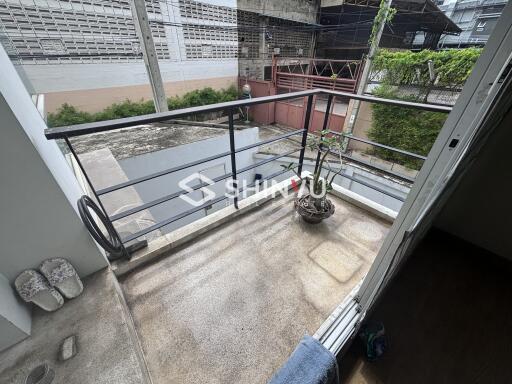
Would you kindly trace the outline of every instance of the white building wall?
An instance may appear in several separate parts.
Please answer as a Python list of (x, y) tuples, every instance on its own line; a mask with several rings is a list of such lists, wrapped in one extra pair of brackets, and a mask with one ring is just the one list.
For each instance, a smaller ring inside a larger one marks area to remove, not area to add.
[[(26, 87), (35, 93), (44, 93), (70, 91), (149, 84), (141, 54), (128, 1), (106, 2), (102, 0), (85, 1), (79, 0), (75, 2), (37, 0), (28, 2), (21, 0), (6, 0), (0, 3), (0, 35), (4, 36), (2, 42), (15, 62), (21, 66), (29, 83)], [(209, 19), (205, 15), (216, 12), (221, 15), (229, 13), (229, 9), (212, 8), (208, 5), (236, 8), (236, 0), (207, 0), (199, 2), (188, 0), (146, 1), (147, 8), (164, 82), (169, 82), (234, 77), (238, 76), (236, 25), (236, 10), (234, 20), (227, 18), (225, 22)], [(234, 30), (230, 39), (215, 38), (210, 28), (199, 42), (184, 37), (183, 28), (187, 25), (211, 25)], [(192, 17), (181, 17), (191, 3), (196, 10), (199, 4), (209, 12), (196, 14)], [(200, 56), (191, 57), (191, 44), (200, 47)], [(232, 46), (228, 53), (218, 46)]]
[[(106, 63), (104, 64), (68, 64), (46, 65), (24, 65), (24, 69), (36, 93), (44, 93), (68, 91), (142, 85), (149, 85), (144, 63)], [(160, 68), (164, 82), (173, 82), (230, 77), (236, 77), (238, 70), (237, 59), (232, 60), (204, 62), (200, 60), (180, 62), (160, 62)], [(174, 96), (174, 94), (168, 94), (167, 97)]]
[[(225, 135), (128, 158), (118, 162), (129, 179), (134, 179), (149, 174), (195, 161), (229, 151), (229, 137), (227, 130)], [(167, 195), (180, 191), (179, 181), (199, 172), (210, 179), (231, 173), (231, 167), (230, 157), (226, 156), (142, 183), (135, 185), (136, 190), (143, 201), (148, 202)], [(194, 207), (179, 197), (154, 207), (149, 210), (156, 222), (160, 222)], [(163, 228), (162, 232), (167, 233), (201, 218), (231, 203), (226, 200), (218, 203), (206, 210), (202, 210), (190, 215)], [(251, 128), (235, 132), (236, 147), (243, 147), (259, 141), (258, 128)], [(237, 170), (254, 164), (258, 160), (254, 157), (259, 148), (252, 149), (238, 153), (236, 157)], [(245, 179), (248, 185), (254, 181), (255, 169), (237, 175), (241, 187)], [(226, 179), (208, 188), (216, 193), (217, 197), (223, 196), (226, 192)], [(200, 190), (187, 195), (198, 202), (203, 196)], [(186, 185), (198, 185), (201, 180), (193, 180)]]
[(19, 273), (28, 268), (37, 268), (43, 260), (54, 257), (63, 257), (71, 261), (82, 277), (106, 266), (107, 261), (87, 232), (77, 213), (76, 202), (83, 193), (55, 141), (49, 141), (43, 136), (46, 126), (2, 47), (0, 47), (0, 125), (2, 129), (2, 138), (0, 142), (0, 179), (2, 183), (0, 190), (0, 241), (2, 248), (0, 255), (0, 271), (12, 282)]

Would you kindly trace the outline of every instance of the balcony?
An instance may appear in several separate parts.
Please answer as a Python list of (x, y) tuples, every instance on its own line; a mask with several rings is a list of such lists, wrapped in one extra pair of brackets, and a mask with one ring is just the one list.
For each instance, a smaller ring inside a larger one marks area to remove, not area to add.
[[(318, 166), (318, 154), (305, 147), (308, 135), (315, 131), (349, 140), (354, 138), (328, 132), (329, 107), (321, 127), (312, 127), (310, 120), (316, 95), (328, 96), (328, 103), (339, 97), (445, 112), (448, 108), (321, 90), (311, 90), (295, 93), (219, 104), (112, 121), (46, 130), (47, 139), (63, 139), (68, 144), (77, 174), (83, 178), (85, 186), (98, 203), (97, 217), (103, 217), (118, 243), (111, 244), (120, 257), (108, 268), (86, 278), (84, 294), (53, 314), (34, 310), (32, 336), (0, 354), (0, 382), (21, 382), (34, 366), (46, 360), (54, 367), (58, 383), (132, 383), (149, 382), (156, 383), (236, 382), (265, 383), (287, 358), (305, 332), (313, 335), (332, 351), (336, 353), (342, 336), (337, 334), (340, 304), (357, 293), (357, 288), (372, 264), (397, 212), (361, 194), (370, 189), (382, 198), (402, 201), (404, 196), (371, 182), (380, 174), (389, 182), (404, 182), (395, 174), (342, 153), (333, 153), (332, 160), (343, 158), (346, 167), (338, 176), (329, 197), (335, 206), (335, 215), (317, 225), (306, 224), (294, 210), (293, 202), (300, 179), (278, 163), (292, 163), (303, 178)], [(157, 166), (150, 162), (151, 172), (131, 177), (113, 177), (112, 166), (92, 170), (87, 167), (99, 158), (78, 150), (73, 138), (93, 134), (97, 135), (214, 111), (227, 111), (228, 123), (223, 134), (193, 153), (193, 158), (184, 158)], [(303, 129), (254, 133), (254, 128), (235, 131), (234, 115), (238, 108), (294, 98), (307, 98)], [(229, 165), (210, 177), (215, 185), (231, 180), (237, 192), (234, 196), (217, 195), (208, 201), (192, 207), (169, 206), (185, 195), (196, 196), (208, 186), (204, 181), (192, 183), (188, 192), (164, 179), (176, 174), (184, 176), (217, 162)], [(67, 363), (57, 359), (60, 340), (72, 334), (78, 336), (79, 354)], [(154, 183), (148, 189), (162, 191), (162, 186), (168, 186), (166, 194), (146, 198), (145, 183)], [(141, 227), (128, 225), (142, 214), (148, 223)], [(263, 180), (277, 180), (272, 186), (254, 190)], [(160, 218), (161, 211), (153, 210), (162, 205), (167, 216)], [(355, 168), (373, 177), (362, 178)], [(249, 152), (251, 164), (243, 156)], [(130, 204), (121, 199), (129, 196)]]

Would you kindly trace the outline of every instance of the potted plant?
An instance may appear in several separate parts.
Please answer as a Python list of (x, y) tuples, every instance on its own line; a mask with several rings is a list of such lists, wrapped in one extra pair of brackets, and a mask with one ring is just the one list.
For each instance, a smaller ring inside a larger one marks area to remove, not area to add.
[(308, 138), (308, 147), (314, 151), (318, 151), (319, 157), (317, 164), (313, 173), (304, 177), (295, 171), (296, 166), (292, 163), (283, 167), (293, 170), (301, 180), (302, 184), (306, 187), (300, 191), (308, 190), (306, 192), (298, 195), (294, 202), (295, 209), (306, 222), (313, 224), (319, 223), (333, 214), (335, 210), (334, 204), (327, 198), (327, 194), (332, 188), (333, 179), (344, 169), (341, 166), (341, 156), (340, 159), (340, 167), (336, 172), (332, 169), (328, 159), (334, 148), (341, 149), (341, 145), (334, 136), (328, 137), (329, 131), (322, 131), (320, 136), (315, 136)]

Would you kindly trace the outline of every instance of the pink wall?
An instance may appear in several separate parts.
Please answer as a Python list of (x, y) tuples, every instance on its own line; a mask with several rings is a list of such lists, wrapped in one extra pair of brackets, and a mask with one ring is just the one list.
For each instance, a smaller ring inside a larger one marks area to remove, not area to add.
[[(342, 115), (330, 114), (329, 118), (328, 129), (334, 131), (341, 132), (343, 128), (345, 120), (345, 116)], [(325, 112), (315, 110), (313, 114), (312, 122), (311, 123), (310, 130), (315, 131), (319, 131), (322, 129), (325, 116)]]
[[(279, 102), (262, 104), (250, 107), (249, 113), (252, 121), (262, 124), (271, 124), (275, 123), (297, 129), (303, 128), (304, 122), (304, 105), (297, 105), (297, 103), (285, 102)], [(251, 87), (252, 93), (252, 97), (262, 97), (276, 94), (276, 91), (271, 82), (267, 81), (253, 80), (246, 81)], [(322, 129), (325, 112), (318, 110), (314, 110), (310, 127), (310, 131), (318, 131)], [(341, 131), (345, 120), (345, 116), (331, 114), (329, 121), (329, 129), (335, 131)], [(245, 80), (240, 79), (240, 88), (245, 84)]]
[[(272, 124), (275, 122), (274, 111), (274, 103), (266, 103), (250, 107), (249, 114), (251, 119), (256, 122), (263, 124)], [(251, 86), (252, 93), (252, 97), (262, 97), (266, 96), (275, 95), (275, 89), (272, 85), (272, 83), (267, 81), (253, 80), (248, 80), (247, 83)], [(241, 78), (239, 82), (240, 88), (244, 85), (246, 81)]]
[(275, 102), (275, 123), (285, 126), (291, 127), (295, 129), (299, 129), (303, 127), (304, 121), (304, 107), (286, 102)]

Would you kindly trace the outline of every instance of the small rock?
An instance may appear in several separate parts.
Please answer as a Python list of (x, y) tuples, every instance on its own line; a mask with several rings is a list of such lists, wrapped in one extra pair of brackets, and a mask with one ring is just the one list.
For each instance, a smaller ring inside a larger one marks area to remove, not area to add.
[(73, 357), (77, 354), (77, 342), (76, 344), (77, 339), (75, 335), (72, 335), (63, 340), (62, 345), (61, 343), (59, 358), (61, 361), (65, 361), (72, 358)]

